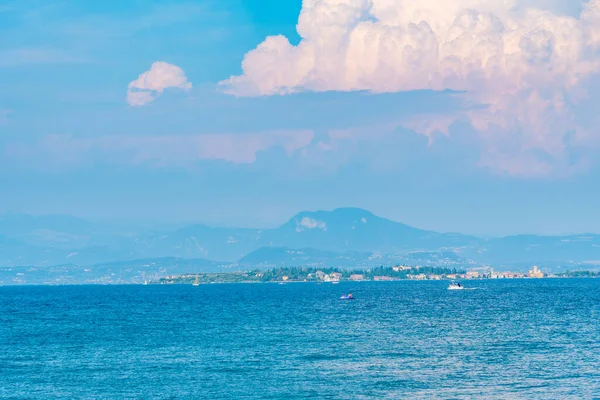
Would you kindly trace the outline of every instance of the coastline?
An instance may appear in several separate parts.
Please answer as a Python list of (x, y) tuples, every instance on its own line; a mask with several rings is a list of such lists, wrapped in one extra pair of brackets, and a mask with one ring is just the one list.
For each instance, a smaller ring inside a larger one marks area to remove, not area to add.
[[(301, 284), (328, 285), (342, 284), (389, 283), (411, 282), (415, 283), (436, 282), (450, 282), (455, 279), (391, 279), (389, 280), (362, 280), (358, 281), (344, 280), (332, 282), (306, 281), (296, 281), (292, 280), (284, 281), (220, 281), (199, 283), (198, 286), (217, 285), (276, 285)], [(0, 289), (5, 288), (28, 287), (66, 287), (107, 286), (195, 286), (191, 283), (187, 282), (167, 283), (163, 283), (159, 281), (151, 281), (146, 284), (139, 282), (109, 283), (87, 283), (41, 284), (37, 283), (29, 284), (0, 284)], [(461, 279), (462, 282), (479, 282), (498, 281), (502, 282), (507, 281), (528, 280), (533, 281), (556, 280), (591, 280), (600, 279), (600, 276), (549, 276), (541, 278), (528, 277), (505, 278), (489, 278)]]
[[(455, 279), (392, 279), (390, 280), (367, 280), (355, 281), (347, 280), (331, 282), (305, 281), (270, 281), (266, 282), (254, 281), (247, 281), (227, 282), (223, 281), (215, 282), (201, 283), (197, 286), (216, 285), (260, 284), (282, 285), (293, 284), (306, 284), (327, 285), (355, 283), (387, 283), (410, 282), (418, 283), (433, 282), (450, 282)], [(524, 280), (541, 281), (550, 279), (555, 280), (584, 279), (600, 279), (600, 276), (569, 276), (565, 277), (555, 276), (550, 276), (542, 278), (527, 277), (505, 278), (488, 278), (466, 279), (460, 281), (469, 282), (506, 281)], [(193, 283), (183, 282), (171, 283), (153, 282), (149, 282), (148, 285), (186, 286), (193, 286)], [(122, 284), (129, 285), (144, 286), (144, 284)]]

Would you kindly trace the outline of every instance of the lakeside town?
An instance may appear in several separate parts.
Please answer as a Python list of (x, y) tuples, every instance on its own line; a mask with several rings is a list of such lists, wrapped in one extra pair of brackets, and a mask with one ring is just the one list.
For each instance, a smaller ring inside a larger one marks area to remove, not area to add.
[(438, 267), (404, 266), (382, 267), (362, 270), (358, 269), (348, 270), (336, 268), (327, 268), (319, 269), (307, 267), (282, 267), (269, 270), (256, 270), (245, 272), (202, 273), (167, 276), (153, 283), (164, 284), (197, 284), (220, 283), (299, 282), (328, 282), (335, 283), (345, 281), (385, 281), (408, 280), (462, 280), (485, 279), (509, 279), (532, 278), (536, 279), (551, 278), (580, 277), (600, 277), (599, 272), (585, 271), (564, 272), (555, 274), (546, 274), (536, 266), (532, 267), (527, 273), (502, 271), (496, 271), (491, 268), (470, 271)]

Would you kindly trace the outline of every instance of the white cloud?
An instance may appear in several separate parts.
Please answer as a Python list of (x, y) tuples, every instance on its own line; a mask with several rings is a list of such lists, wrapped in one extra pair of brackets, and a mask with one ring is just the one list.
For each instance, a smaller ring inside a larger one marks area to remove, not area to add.
[(324, 231), (328, 230), (327, 229), (326, 223), (322, 221), (318, 221), (312, 218), (308, 217), (304, 217), (298, 222), (297, 220), (297, 226), (296, 231), (299, 232), (303, 231), (305, 228), (308, 229), (320, 229)]
[(188, 91), (192, 88), (192, 83), (188, 81), (184, 71), (178, 66), (164, 62), (159, 61), (153, 63), (149, 70), (139, 75), (137, 79), (129, 83), (128, 87), (127, 98), (128, 103), (132, 106), (143, 106), (151, 102), (157, 97), (162, 94), (165, 89), (172, 88), (176, 88)]
[[(426, 89), (466, 91), (464, 101), (485, 105), (459, 115), (424, 116), (425, 121), (406, 120), (407, 126), (429, 135), (434, 130), (448, 133), (448, 126), (459, 118), (468, 117), (487, 143), (488, 148), (482, 159), (502, 158), (504, 163), (491, 166), (510, 173), (527, 172), (509, 165), (514, 158), (526, 170), (533, 150), (540, 150), (555, 160), (566, 159), (565, 134), (572, 134), (572, 145), (584, 147), (596, 144), (597, 136), (591, 127), (580, 126), (573, 114), (574, 107), (586, 98), (585, 85), (590, 78), (600, 72), (600, 0), (591, 0), (584, 5), (579, 17), (557, 15), (547, 10), (531, 8), (516, 0), (304, 0), (297, 27), (302, 40), (294, 47), (284, 36), (271, 36), (246, 55), (242, 65), (243, 73), (220, 83), (227, 93), (242, 96), (275, 95), (303, 91), (350, 91), (395, 92)], [(535, 171), (548, 171), (537, 167)]]
[(127, 95), (127, 101), (129, 105), (134, 106), (143, 106), (153, 101), (156, 96), (154, 92), (148, 91), (134, 91), (128, 90)]

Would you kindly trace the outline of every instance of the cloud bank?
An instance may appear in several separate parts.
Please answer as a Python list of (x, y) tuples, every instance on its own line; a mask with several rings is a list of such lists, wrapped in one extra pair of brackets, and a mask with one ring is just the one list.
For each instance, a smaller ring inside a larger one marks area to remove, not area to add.
[(129, 83), (127, 94), (127, 102), (132, 106), (143, 106), (148, 104), (163, 93), (164, 89), (175, 88), (189, 91), (192, 87), (192, 83), (188, 81), (184, 71), (178, 66), (164, 62), (159, 61), (153, 63), (149, 70), (139, 75), (137, 79)]
[[(271, 36), (245, 55), (242, 65), (243, 73), (220, 83), (226, 92), (240, 96), (280, 95), (303, 91), (348, 91), (365, 90), (379, 93), (419, 90), (448, 90), (465, 91), (462, 101), (481, 106), (450, 115), (421, 116), (422, 121), (409, 120), (406, 124), (429, 136), (433, 130), (447, 132), (450, 125), (460, 119), (467, 119), (487, 143), (480, 164), (508, 173), (537, 175), (574, 168), (573, 155), (597, 145), (597, 134), (592, 125), (582, 126), (575, 116), (576, 107), (593, 95), (585, 91), (585, 84), (600, 71), (600, 0), (586, 2), (579, 17), (556, 15), (547, 10), (520, 7), (518, 0), (419, 0), (304, 0), (297, 27), (302, 41), (294, 47), (284, 36)], [(577, 163), (585, 164), (584, 156)]]
[(145, 137), (121, 135), (110, 135), (97, 138), (75, 137), (67, 134), (46, 136), (36, 143), (15, 142), (10, 144), (0, 154), (3, 161), (26, 164), (34, 168), (38, 166), (45, 169), (51, 167), (71, 167), (106, 161), (114, 164), (129, 165), (146, 165), (156, 167), (174, 166), (181, 167), (189, 167), (202, 160), (219, 160), (234, 164), (251, 164), (255, 162), (258, 154), (273, 148), (281, 148), (288, 156), (308, 145), (313, 138), (313, 132), (307, 130), (273, 131), (239, 134), (166, 135)]

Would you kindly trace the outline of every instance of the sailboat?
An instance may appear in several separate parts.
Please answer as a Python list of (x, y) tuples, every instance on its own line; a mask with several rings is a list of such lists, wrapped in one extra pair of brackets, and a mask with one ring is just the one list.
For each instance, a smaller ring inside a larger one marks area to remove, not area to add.
[(198, 274), (197, 276), (196, 274), (196, 278), (194, 282), (193, 281), (193, 286), (198, 286), (200, 285), (199, 280)]

